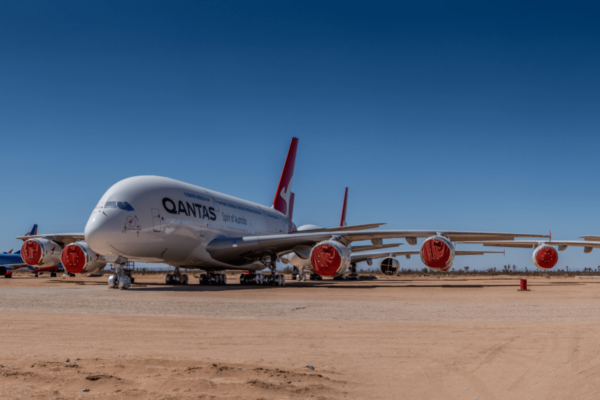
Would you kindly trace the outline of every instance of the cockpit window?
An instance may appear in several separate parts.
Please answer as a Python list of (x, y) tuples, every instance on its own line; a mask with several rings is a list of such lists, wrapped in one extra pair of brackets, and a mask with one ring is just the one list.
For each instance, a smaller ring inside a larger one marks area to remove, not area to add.
[(118, 208), (122, 210), (129, 211), (134, 211), (134, 208), (127, 202), (126, 202), (107, 201), (105, 205), (105, 208)]
[(125, 202), (117, 202), (118, 209), (119, 208), (123, 210), (130, 211), (134, 211), (134, 209), (129, 203)]

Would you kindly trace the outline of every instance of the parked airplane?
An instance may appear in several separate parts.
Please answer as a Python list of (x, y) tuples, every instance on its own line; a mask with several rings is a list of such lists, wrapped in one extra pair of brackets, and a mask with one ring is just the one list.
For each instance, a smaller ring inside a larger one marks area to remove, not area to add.
[[(54, 265), (42, 268), (35, 268), (27, 264), (22, 258), (20, 250), (13, 254), (12, 250), (8, 252), (4, 252), (0, 254), (0, 276), (4, 276), (6, 278), (12, 278), (13, 272), (16, 270), (26, 268), (37, 277), (40, 274), (46, 272), (50, 272), (51, 276), (55, 277), (57, 272), (63, 272), (64, 270), (61, 265)], [(30, 232), (29, 231), (23, 238), (24, 242), (28, 237), (37, 235), (38, 224), (35, 224)]]
[[(375, 242), (370, 246), (354, 246), (350, 247), (350, 265), (349, 269), (350, 273), (347, 278), (351, 280), (360, 280), (360, 276), (357, 272), (357, 264), (361, 262), (365, 262), (372, 267), (374, 259), (385, 258), (380, 264), (381, 271), (387, 275), (395, 275), (399, 270), (400, 266), (399, 262), (395, 257), (400, 256), (404, 256), (408, 259), (413, 255), (421, 254), (421, 251), (380, 251), (374, 252), (368, 250), (373, 250), (400, 246), (403, 243), (384, 244), (381, 242)], [(285, 263), (291, 263), (294, 267), (294, 271), (292, 275), (292, 279), (306, 280), (305, 271), (311, 272), (310, 276), (310, 280), (322, 280), (322, 276), (314, 272), (314, 270), (311, 258), (303, 258), (294, 252), (291, 252), (280, 256), (280, 260)], [(346, 186), (343, 204), (340, 222), (340, 228), (347, 226), (346, 220), (348, 199), (348, 189)], [(504, 253), (502, 252), (470, 251), (462, 251), (456, 250), (456, 256), (467, 255), (482, 255), (488, 253)], [(298, 228), (298, 231), (317, 231), (322, 228), (312, 225), (306, 225)], [(343, 274), (333, 278), (335, 279), (345, 280), (347, 275)], [(439, 270), (444, 272), (450, 269), (451, 265)]]
[(472, 244), (481, 244), (485, 246), (500, 247), (528, 248), (533, 249), (532, 260), (535, 267), (541, 270), (548, 270), (554, 267), (557, 263), (559, 258), (558, 251), (564, 251), (570, 246), (579, 247), (583, 247), (584, 253), (589, 253), (595, 248), (600, 248), (600, 236), (582, 236), (583, 241), (571, 240), (555, 240), (551, 239), (546, 241), (542, 240), (530, 240), (508, 241), (499, 240), (495, 241), (468, 241), (463, 243)]
[[(123, 265), (128, 261), (168, 264), (175, 267), (175, 275), (180, 275), (179, 267), (205, 270), (208, 278), (203, 281), (224, 283), (225, 275), (220, 271), (236, 269), (250, 272), (241, 276), (241, 283), (254, 282), (284, 285), (284, 276), (276, 274), (276, 261), (279, 256), (292, 251), (302, 257), (311, 259), (315, 272), (322, 276), (340, 276), (348, 270), (351, 264), (351, 242), (371, 240), (373, 244), (380, 244), (384, 238), (405, 238), (409, 244), (416, 244), (417, 238), (427, 238), (421, 248), (421, 257), (428, 267), (440, 270), (450, 267), (456, 254), (452, 241), (513, 239), (520, 237), (547, 237), (543, 235), (508, 233), (452, 231), (440, 230), (397, 230), (361, 231), (354, 227), (348, 227), (299, 232), (292, 220), (294, 196), (291, 190), (298, 141), (295, 137), (291, 143), (272, 207), (267, 207), (169, 178), (150, 176), (141, 176), (125, 179), (112, 186), (102, 197), (87, 222), (84, 234), (50, 234), (31, 237), (23, 246), (27, 262), (33, 265), (43, 265), (56, 262), (61, 252), (69, 254), (70, 263), (62, 262), (68, 271), (74, 265), (81, 269), (91, 268), (101, 257), (114, 266), (115, 274), (109, 278), (109, 287), (129, 288), (131, 280), (124, 272)], [(268, 267), (272, 273), (264, 278), (260, 271)]]

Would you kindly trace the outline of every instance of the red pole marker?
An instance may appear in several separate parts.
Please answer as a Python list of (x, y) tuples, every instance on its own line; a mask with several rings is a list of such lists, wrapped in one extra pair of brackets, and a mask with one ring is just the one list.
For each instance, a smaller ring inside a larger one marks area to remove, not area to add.
[(521, 279), (520, 282), (520, 289), (517, 291), (529, 291), (529, 289), (527, 289), (527, 280), (525, 279)]

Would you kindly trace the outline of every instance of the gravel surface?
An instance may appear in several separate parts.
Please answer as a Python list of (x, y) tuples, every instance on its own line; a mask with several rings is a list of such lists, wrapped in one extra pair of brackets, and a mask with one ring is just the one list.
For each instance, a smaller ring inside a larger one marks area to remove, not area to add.
[[(78, 286), (60, 287), (3, 288), (0, 292), (0, 310), (44, 312), (127, 315), (172, 316), (234, 318), (302, 319), (319, 320), (378, 321), (576, 321), (600, 321), (600, 302), (594, 299), (577, 301), (536, 301), (518, 298), (513, 301), (458, 301), (450, 299), (446, 301), (410, 301), (396, 300), (374, 301), (368, 297), (364, 300), (333, 300), (323, 301), (272, 299), (222, 299), (214, 298), (211, 292), (189, 292), (147, 291), (144, 287), (126, 291), (111, 290), (103, 286)], [(516, 293), (515, 296), (528, 296)]]

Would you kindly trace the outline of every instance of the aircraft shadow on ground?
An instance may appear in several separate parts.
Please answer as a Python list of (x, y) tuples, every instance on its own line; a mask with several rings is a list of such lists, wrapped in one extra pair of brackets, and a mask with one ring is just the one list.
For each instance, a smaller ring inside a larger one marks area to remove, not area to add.
[[(267, 285), (248, 285), (230, 284), (222, 286), (202, 285), (195, 284), (183, 285), (168, 285), (160, 283), (145, 283), (142, 282), (132, 285), (132, 289), (143, 291), (174, 292), (195, 292), (199, 291), (208, 292), (233, 291), (248, 290), (263, 290), (276, 289), (293, 290), (309, 288), (340, 289), (363, 289), (396, 288), (400, 289), (429, 288), (458, 289), (471, 289), (512, 287), (516, 289), (520, 286), (517, 284), (506, 284), (496, 285), (476, 284), (470, 285), (466, 284), (454, 285), (449, 285), (445, 284), (441, 285), (429, 285), (375, 284), (371, 283), (367, 284), (363, 284), (357, 283), (352, 285), (326, 282), (296, 283), (294, 282), (283, 287)], [(550, 286), (550, 284), (536, 284), (535, 287), (546, 286)]]

